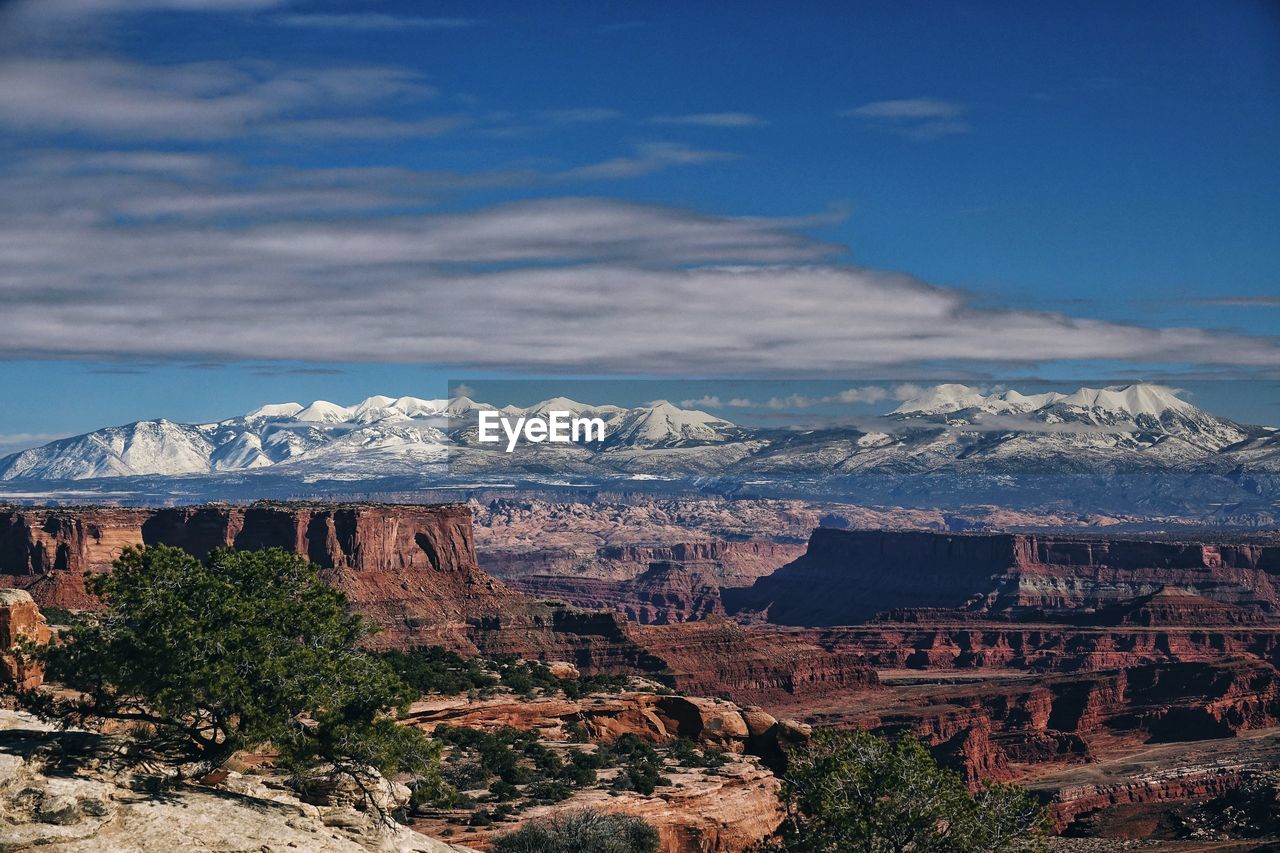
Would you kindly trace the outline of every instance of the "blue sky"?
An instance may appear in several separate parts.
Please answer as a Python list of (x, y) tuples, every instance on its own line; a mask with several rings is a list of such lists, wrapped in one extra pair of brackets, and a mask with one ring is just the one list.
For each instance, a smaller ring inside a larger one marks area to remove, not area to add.
[(276, 399), (356, 399), (375, 393), (443, 396), (448, 377), (552, 375), (1043, 378), (1152, 379), (1175, 385), (1229, 379), (1223, 414), (1280, 421), (1272, 383), (1280, 360), (1280, 12), (1269, 2), (1187, 3), (355, 3), (255, 0), (22, 0), (0, 6), (0, 306), (7, 317), (0, 355), (7, 405), (0, 412), (0, 450), (146, 416), (205, 421)]

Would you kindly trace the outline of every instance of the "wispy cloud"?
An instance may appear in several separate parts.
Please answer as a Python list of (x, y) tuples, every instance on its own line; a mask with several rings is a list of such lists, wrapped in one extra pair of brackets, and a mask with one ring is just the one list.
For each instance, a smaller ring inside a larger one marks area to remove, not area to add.
[(885, 399), (890, 395), (884, 387), (872, 385), (846, 389), (836, 393), (817, 397), (795, 394), (782, 397), (774, 397), (765, 402), (765, 407), (775, 409), (808, 408), (825, 405), (840, 404), (846, 405), (875, 403)]
[(473, 18), (451, 17), (424, 17), (371, 13), (352, 13), (348, 14), (296, 14), (275, 16), (272, 21), (282, 26), (338, 30), (391, 32), (405, 30), (456, 30), (476, 26), (481, 22)]
[(21, 131), (50, 132), (73, 131), (143, 139), (211, 139), (244, 132), (288, 118), (303, 118), (395, 99), (423, 101), (436, 94), (413, 70), (374, 66), (310, 68), (284, 67), (264, 62), (195, 62), (158, 67), (109, 58), (66, 59), (20, 58), (0, 62), (0, 125)]
[(58, 439), (66, 437), (66, 433), (42, 433), (21, 432), (17, 433), (0, 433), (0, 456), (39, 446)]
[(968, 133), (973, 129), (963, 117), (967, 111), (965, 106), (956, 102), (933, 98), (912, 98), (869, 102), (858, 107), (842, 111), (841, 115), (863, 120), (881, 129), (918, 141), (926, 141), (950, 135)]
[(1222, 296), (1194, 300), (1199, 303), (1204, 304), (1227, 306), (1252, 307), (1280, 307), (1280, 297), (1272, 296)]
[(871, 102), (858, 107), (845, 111), (845, 115), (863, 118), (896, 119), (910, 119), (915, 120), (953, 118), (960, 116), (964, 111), (963, 107), (957, 103), (938, 99), (919, 98), (911, 99), (888, 100)]
[(579, 108), (541, 111), (537, 114), (539, 118), (553, 124), (583, 124), (614, 120), (621, 117), (622, 113), (616, 109), (587, 107)]
[[(706, 373), (795, 372), (833, 374), (931, 362), (1032, 363), (1085, 358), (1164, 363), (1277, 365), (1280, 351), (1270, 340), (1194, 329), (1154, 328), (1049, 313), (978, 307), (966, 294), (890, 273), (831, 263), (838, 250), (769, 220), (713, 216), (667, 207), (578, 198), (520, 202), (459, 213), (412, 215), (396, 213), (321, 220), (286, 214), (261, 223), (172, 221), (121, 226), (115, 217), (66, 216), (0, 190), (0, 311), (5, 317), (2, 355), (194, 360), (381, 361), (580, 371), (679, 373), (695, 362)], [(868, 402), (883, 391), (851, 387), (833, 401)]]
[(778, 410), (804, 408), (828, 405), (844, 405), (876, 403), (890, 397), (890, 391), (882, 386), (870, 385), (846, 389), (833, 394), (818, 396), (795, 394), (771, 397), (762, 401), (758, 401), (747, 398), (734, 398), (724, 402), (721, 397), (712, 395), (693, 400), (682, 401), (681, 405), (686, 407), (692, 404), (716, 408), (727, 406), (738, 408), (762, 408)]
[(718, 113), (707, 113), (676, 115), (664, 115), (656, 116), (650, 119), (650, 123), (661, 124), (711, 127), (750, 127), (767, 125), (767, 121), (756, 115), (738, 112), (722, 112)]
[(729, 152), (699, 149), (677, 143), (655, 142), (637, 145), (633, 155), (615, 158), (566, 170), (560, 173), (561, 177), (569, 179), (610, 179), (646, 176), (672, 166), (686, 166), (733, 159), (737, 156)]

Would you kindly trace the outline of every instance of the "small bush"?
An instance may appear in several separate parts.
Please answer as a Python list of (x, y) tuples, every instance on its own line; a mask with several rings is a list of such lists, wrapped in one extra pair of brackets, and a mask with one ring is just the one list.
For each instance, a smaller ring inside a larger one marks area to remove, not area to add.
[(485, 671), (479, 659), (465, 660), (457, 654), (438, 646), (424, 649), (417, 649), (407, 652), (391, 651), (383, 653), (381, 657), (394, 671), (420, 695), (434, 694), (455, 695), (494, 685), (498, 682), (497, 677)]
[(658, 848), (659, 839), (657, 831), (640, 817), (610, 814), (586, 809), (570, 810), (546, 820), (530, 821), (515, 831), (494, 840), (493, 853), (607, 853), (654, 853)]

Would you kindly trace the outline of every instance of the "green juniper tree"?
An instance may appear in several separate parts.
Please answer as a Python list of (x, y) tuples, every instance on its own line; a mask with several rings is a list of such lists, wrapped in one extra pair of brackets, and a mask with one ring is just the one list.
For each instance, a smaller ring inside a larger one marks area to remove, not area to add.
[(818, 730), (808, 746), (791, 754), (782, 792), (787, 815), (775, 848), (794, 853), (904, 853), (908, 851), (1003, 851), (1036, 849), (1043, 820), (1041, 807), (1028, 792), (1014, 785), (985, 785), (974, 795), (959, 774), (939, 767), (919, 740), (905, 735), (895, 743), (868, 733)]
[(237, 750), (268, 745), (298, 781), (321, 765), (349, 775), (360, 785), (369, 766), (387, 775), (407, 771), (428, 787), (438, 781), (439, 747), (417, 729), (397, 724), (390, 716), (416, 696), (382, 659), (365, 652), (358, 644), (371, 632), (359, 617), (348, 612), (345, 596), (322, 582), (314, 566), (295, 553), (280, 549), (257, 551), (215, 550), (203, 561), (175, 547), (126, 548), (109, 574), (87, 574), (86, 587), (102, 601), (103, 610), (78, 621), (63, 634), (63, 640), (42, 652), (47, 678), (81, 694), (75, 699), (58, 699), (46, 693), (26, 697), (34, 709), (69, 723), (110, 720), (130, 722), (135, 733), (150, 732), (153, 745), (163, 744), (177, 760), (216, 768)]

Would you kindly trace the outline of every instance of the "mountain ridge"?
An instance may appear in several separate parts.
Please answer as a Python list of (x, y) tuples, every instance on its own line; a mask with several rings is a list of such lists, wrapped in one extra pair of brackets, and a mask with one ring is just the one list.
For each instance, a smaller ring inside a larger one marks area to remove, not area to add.
[[(164, 419), (138, 421), (48, 443), (0, 459), (0, 481), (34, 483), (186, 478), (198, 493), (200, 479), (274, 477), (303, 484), (329, 479), (356, 482), (398, 477), (407, 489), (462, 483), (533, 481), (549, 484), (691, 483), (718, 489), (753, 488), (855, 492), (870, 483), (883, 490), (996, 488), (1005, 477), (1085, 476), (1110, 489), (1119, 475), (1211, 478), (1227, 500), (1243, 488), (1247, 500), (1280, 492), (1280, 433), (1273, 428), (1245, 426), (1197, 408), (1166, 387), (1143, 384), (1026, 395), (1011, 389), (987, 393), (954, 383), (925, 390), (870, 423), (805, 430), (743, 426), (714, 414), (660, 400), (633, 407), (582, 403), (559, 396), (528, 406), (497, 406), (461, 397), (446, 400), (375, 395), (348, 406), (328, 401), (268, 403), (242, 415), (202, 424), (183, 424)], [(493, 409), (509, 417), (544, 415), (554, 408), (605, 420), (606, 440), (588, 445), (525, 445), (510, 454), (477, 440), (476, 412)], [(1186, 486), (1162, 482), (1157, 488), (1173, 496)]]

